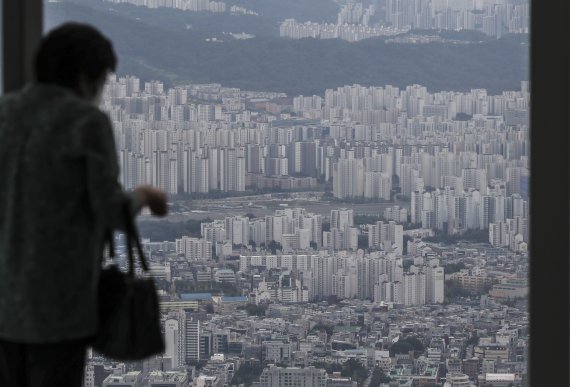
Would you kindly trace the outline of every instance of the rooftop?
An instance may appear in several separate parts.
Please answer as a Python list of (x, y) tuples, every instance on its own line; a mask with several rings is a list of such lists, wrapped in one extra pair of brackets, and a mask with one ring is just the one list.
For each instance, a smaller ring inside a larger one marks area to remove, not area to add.
[(162, 381), (174, 382), (181, 381), (185, 380), (188, 376), (187, 372), (177, 371), (152, 371), (149, 375), (149, 379), (151, 382)]
[(212, 294), (210, 293), (184, 293), (179, 295), (182, 301), (211, 301), (212, 299)]

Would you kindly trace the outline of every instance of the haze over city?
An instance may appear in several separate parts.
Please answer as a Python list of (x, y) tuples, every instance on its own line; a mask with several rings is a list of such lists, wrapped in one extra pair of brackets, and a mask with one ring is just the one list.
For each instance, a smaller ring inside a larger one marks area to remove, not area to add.
[[(166, 349), (163, 355), (137, 363), (119, 363), (90, 352), (84, 383), (86, 387), (137, 386), (375, 387), (384, 386), (526, 386), (529, 332), (527, 311), (529, 252), (529, 108), (528, 55), (529, 3), (523, 0), (377, 0), (355, 1), (309, 0), (61, 0), (45, 2), (46, 29), (72, 19), (93, 24), (113, 40), (120, 62), (117, 72), (108, 78), (100, 107), (112, 121), (121, 171), (120, 182), (126, 190), (149, 183), (168, 193), (170, 216), (159, 221), (144, 213), (138, 222), (159, 292)], [(118, 248), (124, 248), (124, 237), (115, 235)], [(125, 254), (118, 261), (126, 268)]]

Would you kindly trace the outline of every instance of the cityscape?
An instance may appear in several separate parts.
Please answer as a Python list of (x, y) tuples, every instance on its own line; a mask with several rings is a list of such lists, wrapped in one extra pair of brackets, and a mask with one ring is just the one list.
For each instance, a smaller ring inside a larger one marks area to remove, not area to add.
[[(166, 353), (141, 362), (123, 363), (90, 352), (85, 373), (85, 387), (215, 387), (234, 386), (275, 387), (488, 387), (528, 386), (529, 314), (527, 309), (529, 257), (529, 127), (530, 87), (527, 79), (520, 79), (517, 87), (495, 93), (481, 87), (436, 89), (414, 82), (404, 85), (351, 83), (322, 88), (320, 93), (302, 95), (269, 89), (249, 90), (220, 83), (178, 82), (121, 72), (109, 76), (100, 107), (113, 123), (123, 187), (128, 190), (149, 183), (168, 193), (170, 214), (166, 219), (155, 219), (145, 209), (137, 220), (145, 249), (158, 288)], [(336, 3), (337, 22), (299, 20), (285, 15), (274, 24), (280, 39), (337, 39), (354, 42), (382, 36), (395, 45), (457, 44), (431, 38), (433, 30), (480, 33), (493, 40), (512, 34), (528, 34), (528, 2), (516, 0), (489, 1), (387, 0)], [(104, 0), (141, 6), (150, 12), (162, 7), (173, 11), (262, 18), (265, 12), (252, 1)], [(123, 234), (115, 235), (117, 250), (126, 248)], [(124, 252), (116, 259), (125, 268), (128, 262)]]
[[(372, 382), (372, 373), (362, 380), (342, 377), (342, 364), (351, 359), (402, 385), (438, 385), (443, 377), (451, 385), (495, 385), (522, 384), (527, 356), (528, 322), (524, 300), (528, 292), (528, 83), (522, 81), (520, 90), (492, 96), (483, 91), (430, 93), (418, 84), (407, 88), (348, 86), (326, 91), (324, 96), (290, 97), (277, 93), (248, 92), (213, 84), (166, 87), (160, 82), (144, 82), (132, 76), (110, 78), (103, 104), (114, 124), (125, 188), (151, 183), (170, 193), (182, 219), (202, 219), (196, 231), (167, 240), (144, 240), (153, 264), (152, 273), (162, 284), (167, 352), (160, 361), (172, 370), (190, 364), (204, 365), (197, 373), (196, 385), (223, 385), (237, 378), (240, 366), (264, 371), (251, 385), (270, 386), (283, 378), (317, 379), (316, 385), (352, 385)], [(397, 354), (389, 349), (409, 336), (420, 341), (422, 351)], [(299, 201), (310, 207), (330, 200), (329, 213), (295, 206)], [(444, 242), (462, 234), (471, 237), (459, 245)], [(353, 208), (365, 207), (376, 212), (357, 213)], [(336, 366), (341, 374), (326, 373)], [(124, 377), (143, 374), (125, 371)]]
[[(529, 3), (524, 1), (510, 1), (464, 0), (451, 2), (439, 0), (389, 0), (385, 1), (374, 1), (367, 5), (357, 2), (346, 2), (339, 11), (336, 23), (297, 22), (293, 19), (284, 20), (280, 27), (280, 37), (299, 39), (310, 37), (324, 39), (338, 38), (349, 41), (356, 41), (373, 37), (394, 35), (404, 33), (410, 30), (467, 30), (480, 31), (490, 36), (499, 37), (508, 33), (529, 33)], [(150, 8), (171, 8), (185, 11), (223, 13), (228, 12), (234, 15), (245, 15), (260, 16), (257, 12), (235, 5), (229, 7), (223, 2), (204, 0), (104, 0), (118, 4), (125, 3)], [(382, 6), (384, 12), (376, 12)]]
[[(489, 36), (498, 37), (508, 33), (528, 33), (529, 4), (521, 2), (487, 2), (461, 1), (451, 2), (426, 0), (422, 1), (412, 0), (387, 0), (385, 4), (385, 9), (381, 16), (377, 16), (375, 4), (364, 7), (362, 3), (348, 3), (339, 11), (337, 23), (300, 23), (292, 19), (285, 20), (280, 27), (280, 36), (295, 39), (309, 38), (330, 39), (338, 38), (352, 42), (374, 37), (398, 35), (412, 30), (464, 30), (479, 31)], [(379, 22), (373, 26), (371, 21), (376, 15)]]

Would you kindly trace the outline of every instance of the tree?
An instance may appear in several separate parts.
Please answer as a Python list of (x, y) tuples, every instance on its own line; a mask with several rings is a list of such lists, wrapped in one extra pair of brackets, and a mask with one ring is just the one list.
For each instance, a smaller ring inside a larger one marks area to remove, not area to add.
[(171, 287), (171, 283), (170, 283), (165, 279), (155, 279), (155, 283), (157, 288), (161, 290), (163, 290), (167, 292), (169, 291)]
[(465, 344), (466, 346), (473, 345), (478, 345), (479, 341), (479, 338), (476, 332), (474, 332), (471, 337), (467, 340)]
[(446, 281), (445, 280), (444, 295), (445, 300), (450, 302), (455, 299), (461, 297), (467, 297), (472, 296), (470, 292), (464, 289), (454, 280)]
[(375, 367), (373, 371), (371, 380), (369, 386), (370, 387), (379, 387), (381, 383), (382, 384), (389, 383), (392, 379), (386, 375), (383, 370), (379, 367)]
[(258, 305), (252, 304), (247, 304), (245, 308), (245, 309), (249, 316), (258, 316), (260, 317), (264, 316), (268, 306), (263, 304)]
[(420, 340), (413, 336), (410, 336), (403, 340), (411, 344), (415, 351), (419, 352), (423, 352), (425, 349), (423, 344)]
[(410, 196), (401, 194), (398, 194), (396, 198), (398, 201), (403, 202), (411, 202), (411, 200)]
[(392, 357), (396, 354), (406, 354), (411, 351), (415, 351), (420, 353), (425, 351), (423, 343), (415, 337), (411, 336), (401, 339), (390, 347), (390, 353)]
[(282, 247), (281, 243), (280, 243), (273, 240), (268, 243), (266, 248), (267, 250), (272, 252), (272, 254), (276, 254), (277, 250), (282, 250), (283, 247)]
[(465, 264), (462, 262), (458, 262), (460, 263), (452, 263), (445, 265), (444, 264), (444, 268), (445, 274), (450, 274), (455, 273), (467, 268)]
[(342, 367), (340, 364), (334, 363), (319, 362), (315, 362), (314, 364), (313, 362), (313, 366), (318, 369), (323, 369), (329, 374), (331, 374), (335, 372), (340, 372), (342, 371)]
[[(249, 17), (227, 17), (230, 23), (241, 23), (235, 28), (219, 22), (219, 15), (203, 13), (189, 16), (185, 11), (179, 16), (193, 26), (193, 34), (173, 34), (157, 27), (156, 15), (172, 14), (165, 9), (140, 12), (148, 17), (148, 12), (152, 12), (153, 23), (138, 22), (101, 8), (96, 12), (89, 8), (75, 6), (76, 18), (99, 25), (104, 20), (109, 22), (105, 30), (112, 36), (120, 36), (121, 28), (132, 32), (118, 42), (117, 50), (127, 53), (122, 73), (137, 73), (145, 79), (163, 79), (209, 83), (213, 82), (249, 90), (277, 91), (293, 95), (305, 95), (322, 94), (325, 89), (347, 84), (393, 84), (404, 87), (413, 79), (422, 79), (422, 84), (429, 89), (467, 90), (476, 86), (488, 89), (490, 94), (512, 89), (527, 75), (529, 59), (528, 45), (520, 44), (529, 39), (527, 33), (515, 39), (506, 37), (478, 44), (450, 44), (402, 45), (388, 44), (380, 38), (351, 43), (337, 39), (320, 40), (314, 39), (289, 40), (260, 33), (259, 28), (264, 25), (274, 36), (277, 21), (258, 16), (253, 23)], [(247, 8), (259, 10), (262, 15), (272, 14), (304, 21), (319, 21), (304, 14), (300, 19), (289, 11), (291, 1), (255, 1), (255, 6)], [(222, 32), (236, 30), (252, 33), (256, 38), (238, 42), (231, 40), (213, 44), (204, 41), (203, 36), (220, 36)], [(323, 3), (338, 13), (335, 2), (296, 0), (298, 7), (320, 9)], [(359, 71), (355, 74), (349, 61), (338, 61), (339, 57), (359, 57)], [(148, 50), (149, 37), (160, 48), (162, 55), (156, 55), (154, 50)], [(265, 12), (259, 8), (267, 3), (272, 5), (272, 12)], [(477, 71), (467, 71), (474, 62), (481, 64)], [(142, 67), (138, 64), (137, 59), (153, 65)], [(194, 52), (201, 52), (208, 61), (196, 56)], [(378, 71), (378, 68), (395, 69), (399, 71)], [(423, 66), (413, 66), (417, 59)], [(441, 78), (441, 72), (449, 75)], [(334, 15), (329, 21), (337, 20)]]
[(472, 119), (472, 115), (467, 114), (462, 112), (460, 112), (456, 114), (455, 120), (458, 121), (468, 121)]
[(206, 313), (211, 314), (213, 314), (215, 311), (214, 306), (210, 303), (209, 303), (205, 305), (205, 309)]
[(391, 345), (390, 350), (390, 356), (393, 356), (397, 354), (407, 354), (411, 351), (415, 349), (414, 348), (411, 344), (404, 340), (401, 340)]
[(408, 224), (404, 224), (403, 228), (404, 230), (421, 229), (422, 227), (421, 223), (406, 223)]
[(315, 331), (324, 331), (326, 332), (328, 337), (332, 336), (332, 335), (334, 332), (334, 326), (330, 325), (322, 324), (324, 323), (320, 323), (313, 327), (314, 332)]
[(251, 385), (254, 381), (258, 380), (263, 370), (263, 368), (260, 363), (246, 362), (237, 370), (233, 377), (231, 381), (231, 385), (238, 385), (243, 384), (247, 386)]
[(138, 223), (140, 234), (142, 237), (151, 239), (151, 241), (172, 241), (183, 236), (199, 237), (201, 233), (201, 223), (207, 223), (213, 221), (208, 218), (201, 220), (190, 220), (183, 222), (157, 221), (144, 221)]
[(327, 297), (327, 301), (328, 305), (336, 305), (340, 303), (341, 299), (336, 295), (330, 295)]
[(359, 361), (355, 359), (348, 359), (342, 366), (341, 376), (346, 377), (350, 377), (353, 381), (357, 381), (360, 386), (366, 380), (368, 376), (368, 371)]

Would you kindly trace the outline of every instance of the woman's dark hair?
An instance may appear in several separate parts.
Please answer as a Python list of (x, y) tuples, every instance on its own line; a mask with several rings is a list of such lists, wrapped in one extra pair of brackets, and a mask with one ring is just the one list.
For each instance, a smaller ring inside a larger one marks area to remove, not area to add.
[(57, 84), (74, 90), (78, 87), (80, 75), (84, 74), (88, 81), (95, 82), (108, 71), (116, 71), (117, 59), (111, 42), (96, 29), (88, 25), (77, 23), (66, 23), (49, 32), (42, 40), (36, 54), (34, 63), (36, 80), (40, 83), (46, 83)]

